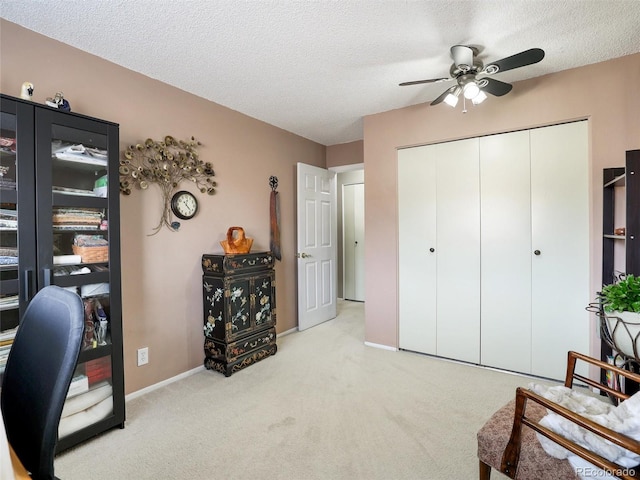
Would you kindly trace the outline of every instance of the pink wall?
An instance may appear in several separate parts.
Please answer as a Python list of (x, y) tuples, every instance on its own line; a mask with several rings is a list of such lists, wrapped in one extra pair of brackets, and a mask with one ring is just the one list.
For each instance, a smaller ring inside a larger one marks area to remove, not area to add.
[(364, 163), (364, 142), (360, 140), (347, 143), (328, 146), (326, 152), (326, 168), (358, 164)]
[(443, 104), (433, 108), (425, 104), (364, 117), (364, 151), (366, 178), (365, 206), (366, 246), (366, 341), (376, 344), (397, 347), (398, 316), (397, 275), (397, 147), (433, 143), (553, 124), (578, 119), (588, 119), (590, 124), (591, 213), (591, 283), (594, 296), (601, 283), (601, 258), (602, 168), (624, 165), (625, 150), (640, 149), (640, 95), (634, 86), (640, 84), (640, 53), (610, 61), (565, 71), (516, 83), (512, 92), (504, 97), (491, 97), (479, 107), (468, 106), (469, 113), (462, 115), (460, 105), (455, 110)]
[[(125, 380), (126, 392), (130, 393), (202, 365), (204, 356), (203, 349), (200, 255), (221, 251), (219, 244), (229, 226), (240, 225), (255, 239), (253, 251), (269, 250), (269, 175), (278, 176), (281, 201), (282, 262), (277, 262), (277, 331), (282, 332), (296, 327), (295, 193), (295, 164), (299, 162), (325, 167), (326, 147), (144, 76), (0, 19), (0, 90), (5, 94), (19, 96), (21, 83), (31, 81), (35, 86), (34, 101), (41, 103), (60, 90), (76, 112), (120, 123), (120, 149), (150, 137), (156, 139), (169, 134), (181, 140), (194, 136), (204, 144), (199, 150), (202, 159), (213, 163), (219, 191), (212, 197), (197, 193), (201, 209), (193, 220), (183, 221), (179, 232), (173, 233), (165, 229), (155, 236), (148, 236), (161, 216), (161, 195), (156, 186), (121, 197), (121, 229)], [(143, 367), (136, 367), (136, 349), (148, 345), (150, 363)], [(192, 190), (191, 186), (184, 183), (179, 188)]]

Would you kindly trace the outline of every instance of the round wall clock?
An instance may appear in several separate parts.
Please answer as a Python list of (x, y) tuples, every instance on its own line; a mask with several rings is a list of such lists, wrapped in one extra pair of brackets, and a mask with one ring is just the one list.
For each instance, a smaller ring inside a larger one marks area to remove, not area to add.
[(178, 191), (173, 196), (171, 200), (171, 208), (176, 217), (185, 220), (193, 218), (197, 212), (198, 208), (198, 203), (196, 197), (191, 192), (185, 191)]

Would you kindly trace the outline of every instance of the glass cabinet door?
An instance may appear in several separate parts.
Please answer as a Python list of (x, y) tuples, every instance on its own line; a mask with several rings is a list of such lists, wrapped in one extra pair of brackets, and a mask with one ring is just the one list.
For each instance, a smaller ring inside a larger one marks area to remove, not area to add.
[(20, 318), (35, 288), (35, 278), (36, 261), (34, 255), (20, 255), (20, 252), (32, 252), (35, 245), (35, 210), (33, 190), (33, 145), (28, 135), (22, 137), (18, 134), (20, 125), (32, 130), (33, 114), (31, 109), (20, 104), (3, 99), (0, 107), (0, 374), (3, 372)]
[(110, 344), (109, 321), (110, 304), (109, 243), (110, 239), (108, 183), (108, 137), (105, 125), (85, 120), (78, 122), (76, 118), (61, 118), (71, 123), (66, 125), (47, 121), (47, 112), (38, 113), (37, 124), (51, 134), (47, 137), (40, 135), (36, 162), (37, 182), (39, 186), (38, 211), (38, 253), (42, 285), (54, 284), (74, 291), (83, 298), (88, 331), (83, 346), (83, 350), (101, 347)]
[[(60, 439), (64, 438), (85, 427), (82, 418), (90, 408), (92, 413), (88, 417), (93, 421), (113, 416), (113, 398), (112, 359), (121, 357), (119, 345), (114, 352), (113, 338), (121, 338), (119, 315), (122, 307), (112, 304), (119, 296), (119, 275), (111, 273), (112, 261), (117, 273), (120, 258), (111, 258), (111, 251), (119, 252), (118, 217), (110, 215), (118, 190), (113, 195), (113, 173), (109, 167), (110, 156), (117, 155), (118, 145), (113, 143), (109, 124), (90, 119), (59, 115), (43, 109), (36, 114), (36, 182), (38, 186), (37, 206), (38, 210), (37, 230), (39, 281), (44, 286), (52, 284), (74, 291), (80, 295), (84, 303), (85, 327), (80, 357), (71, 385), (60, 425)], [(76, 404), (86, 407), (77, 412)], [(111, 296), (114, 287), (117, 293)]]

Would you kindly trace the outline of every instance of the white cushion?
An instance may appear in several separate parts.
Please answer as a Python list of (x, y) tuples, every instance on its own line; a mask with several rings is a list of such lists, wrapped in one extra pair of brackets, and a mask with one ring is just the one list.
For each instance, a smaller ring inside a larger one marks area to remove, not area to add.
[[(555, 386), (551, 387), (532, 383), (528, 387), (532, 391), (592, 421), (637, 440), (640, 440), (640, 392), (623, 402), (617, 407), (606, 401), (588, 394), (562, 386)], [(567, 419), (548, 410), (548, 414), (539, 422), (544, 426), (583, 447), (623, 467), (633, 467), (640, 464), (640, 456), (608, 441), (579, 426)], [(575, 466), (581, 464), (572, 453), (542, 435), (536, 434), (543, 448), (549, 455), (559, 459), (567, 458)]]

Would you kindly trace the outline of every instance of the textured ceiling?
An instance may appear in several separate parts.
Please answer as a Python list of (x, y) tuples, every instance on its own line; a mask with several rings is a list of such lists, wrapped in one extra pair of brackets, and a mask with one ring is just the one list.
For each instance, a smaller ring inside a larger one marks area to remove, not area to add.
[(15, 0), (1, 0), (0, 17), (166, 83), (320, 143), (329, 145), (362, 139), (362, 116), (434, 100), (450, 83), (398, 87), (399, 82), (447, 76), (451, 62), (448, 49), (455, 44), (476, 45), (485, 64), (536, 46), (547, 52), (543, 62), (496, 75), (499, 80), (511, 82), (640, 52), (640, 0), (457, 0)]

